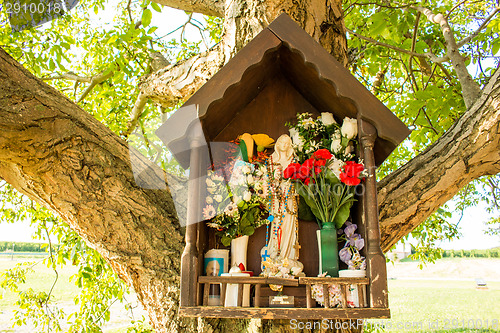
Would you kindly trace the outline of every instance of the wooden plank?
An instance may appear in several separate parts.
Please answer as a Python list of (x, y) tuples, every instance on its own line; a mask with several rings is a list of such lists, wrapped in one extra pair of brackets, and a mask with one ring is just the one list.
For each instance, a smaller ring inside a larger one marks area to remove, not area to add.
[(206, 306), (208, 305), (209, 293), (210, 288), (210, 284), (209, 283), (205, 283), (203, 287), (203, 305)]
[(243, 298), (243, 286), (245, 285), (241, 284), (238, 284), (238, 294), (237, 303), (238, 307), (240, 307), (242, 306)]
[(364, 299), (364, 290), (363, 286), (359, 285), (357, 285), (358, 295), (358, 299), (359, 307), (362, 308), (363, 308), (365, 304)]
[(219, 303), (223, 306), (225, 305), (226, 291), (227, 284), (226, 283), (222, 283), (221, 286), (221, 297), (220, 295), (221, 303)]
[[(286, 295), (300, 297), (304, 297), (305, 299), (306, 294), (304, 286), (284, 286), (282, 291), (281, 294)], [(261, 291), (261, 296), (276, 296), (281, 292), (277, 292), (272, 290), (267, 286), (263, 285)]]
[(265, 277), (246, 277), (228, 276), (222, 277), (224, 276), (199, 276), (198, 278), (198, 282), (201, 283), (208, 283), (206, 282), (215, 283), (230, 283), (237, 284), (235, 283), (254, 284), (267, 284), (267, 281)]
[(280, 278), (276, 278), (272, 277), (268, 278), (262, 277), (237, 277), (229, 276), (225, 277), (219, 276), (198, 276), (198, 283), (229, 283), (238, 284), (236, 283), (245, 284), (272, 284), (288, 286), (299, 286), (299, 279)]
[(341, 278), (321, 277), (299, 277), (299, 284), (325, 284), (323, 283), (332, 284), (357, 284), (368, 285), (369, 283), (369, 278)]
[(311, 285), (309, 284), (307, 284), (306, 287), (306, 298), (307, 308), (312, 308), (313, 306), (313, 301), (311, 289)]
[(254, 306), (256, 307), (260, 307), (261, 302), (260, 297), (261, 299), (261, 286), (262, 285), (258, 284), (256, 285), (255, 286), (255, 293)]
[(343, 284), (341, 286), (341, 296), (342, 306), (343, 308), (347, 308), (347, 286)]
[(326, 308), (330, 308), (330, 300), (329, 289), (329, 285), (327, 284), (323, 284), (323, 289), (324, 303), (324, 307)]
[(332, 308), (328, 309), (322, 308), (314, 308), (310, 309), (304, 308), (258, 308), (238, 307), (234, 308), (216, 307), (209, 306), (207, 307), (180, 307), (180, 315), (190, 317), (226, 318), (246, 318), (275, 319), (341, 319), (387, 318), (390, 318), (390, 310), (387, 308), (378, 308), (374, 309), (364, 308)]

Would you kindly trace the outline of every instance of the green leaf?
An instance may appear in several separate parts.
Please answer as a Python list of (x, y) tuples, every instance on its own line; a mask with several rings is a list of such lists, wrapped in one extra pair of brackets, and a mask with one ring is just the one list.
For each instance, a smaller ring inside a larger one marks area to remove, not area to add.
[(350, 201), (340, 206), (334, 218), (334, 222), (337, 229), (341, 228), (342, 226), (347, 220), (350, 214), (350, 209), (353, 205), (353, 201)]
[(50, 58), (49, 63), (49, 68), (52, 72), (55, 68), (55, 64), (52, 58), (51, 60)]
[(224, 246), (230, 246), (231, 242), (232, 239), (228, 237), (225, 235), (224, 234), (221, 238), (221, 241)]
[(154, 10), (158, 12), (161, 12), (162, 11), (162, 7), (156, 3), (154, 2), (152, 2), (151, 5)]
[(500, 40), (496, 39), (492, 44), (492, 53), (495, 57), (497, 55), (500, 50)]
[(152, 17), (152, 13), (151, 10), (147, 9), (146, 8), (143, 12), (141, 20), (143, 27), (147, 27), (151, 22)]

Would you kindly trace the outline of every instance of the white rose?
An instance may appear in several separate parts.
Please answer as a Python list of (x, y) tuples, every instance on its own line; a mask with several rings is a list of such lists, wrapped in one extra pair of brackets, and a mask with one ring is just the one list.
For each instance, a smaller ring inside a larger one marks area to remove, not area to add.
[(342, 135), (350, 140), (351, 139), (355, 138), (357, 135), (358, 130), (357, 125), (357, 120), (353, 118), (349, 118), (347, 117), (345, 118), (344, 118), (341, 130)]
[(322, 112), (321, 115), (321, 119), (324, 125), (327, 126), (331, 125), (336, 123), (333, 117), (332, 113), (326, 112)]
[(211, 204), (213, 203), (213, 199), (211, 197), (207, 197), (206, 199), (206, 203), (210, 205)]
[(235, 195), (234, 197), (233, 195), (233, 201), (236, 205), (237, 204), (242, 201), (241, 197)]
[(215, 196), (214, 197), (215, 201), (219, 202), (219, 203), (223, 200), (222, 195), (217, 195)]
[(302, 150), (304, 143), (304, 142), (301, 136), (300, 137), (300, 133), (296, 133), (293, 137), (291, 137), (293, 144), (297, 146), (299, 150)]
[(247, 202), (251, 200), (251, 193), (249, 191), (245, 191), (243, 195), (243, 200)]
[(341, 143), (341, 139), (333, 138), (332, 141), (331, 145), (330, 150), (335, 153), (339, 153), (341, 151), (342, 147)]
[(247, 178), (247, 182), (249, 185), (253, 185), (255, 181), (253, 176), (252, 175), (248, 175)]
[(215, 186), (215, 184), (211, 179), (207, 178), (206, 181), (207, 186), (210, 187), (211, 187)]

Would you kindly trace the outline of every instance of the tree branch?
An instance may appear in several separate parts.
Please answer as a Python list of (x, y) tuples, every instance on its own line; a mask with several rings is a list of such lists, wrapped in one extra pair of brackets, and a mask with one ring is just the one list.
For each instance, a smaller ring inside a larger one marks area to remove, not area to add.
[(399, 52), (418, 57), (426, 57), (430, 59), (434, 62), (444, 62), (448, 60), (448, 58), (441, 58), (429, 52), (424, 54), (415, 52), (408, 50), (402, 48), (378, 41), (372, 38), (364, 36), (353, 31), (347, 28), (346, 27), (346, 32), (355, 36), (359, 38), (367, 41), (375, 45), (377, 45), (385, 47)]
[(500, 69), (497, 69), (480, 96), (472, 106), (462, 115), (458, 121), (435, 142), (424, 151), (394, 172), (383, 179), (378, 184), (378, 201), (380, 209), (380, 218), (383, 250), (387, 251), (398, 241), (422, 222), (472, 180), (484, 175), (490, 175), (500, 173), (500, 134), (497, 129), (500, 121)]
[(182, 10), (189, 12), (193, 12), (211, 16), (224, 17), (224, 0), (152, 0), (161, 5)]
[(146, 105), (148, 99), (146, 95), (144, 93), (140, 92), (139, 93), (139, 94), (134, 105), (131, 115), (131, 119), (129, 121), (127, 129), (123, 134), (127, 137), (133, 132), (136, 127), (139, 120), (143, 112)]
[[(182, 331), (177, 322), (161, 323), (159, 318), (174, 318), (179, 300), (178, 285), (180, 270), (180, 257), (184, 246), (182, 231), (177, 219), (171, 194), (186, 188), (177, 177), (169, 176), (169, 185), (164, 189), (158, 189), (158, 185), (165, 184), (165, 173), (135, 150), (131, 149), (127, 143), (65, 96), (32, 75), (0, 48), (0, 157), (0, 177), (22, 193), (55, 212), (76, 231), (109, 262), (114, 270), (128, 285), (133, 287), (142, 303), (149, 312), (154, 325), (165, 327), (165, 331)], [(138, 175), (134, 173), (133, 167), (145, 170)]]
[(476, 37), (487, 25), (492, 18), (500, 11), (500, 7), (496, 7), (495, 9), (483, 22), (472, 34), (458, 42), (457, 47), (459, 48), (468, 43)]
[(440, 25), (441, 31), (446, 42), (447, 55), (451, 62), (456, 72), (462, 88), (462, 93), (467, 109), (471, 106), (480, 94), (480, 87), (472, 78), (467, 70), (464, 59), (460, 54), (458, 49), (459, 49), (452, 30), (447, 20), (441, 13), (435, 14), (427, 8), (415, 6), (410, 7), (425, 15), (429, 21)]
[(43, 81), (62, 79), (67, 80), (71, 80), (82, 83), (90, 83), (92, 79), (91, 77), (83, 77), (76, 74), (72, 72), (67, 72), (69, 73), (65, 73), (48, 77), (42, 78)]
[(179, 102), (187, 100), (193, 94), (211, 77), (221, 68), (224, 63), (224, 56), (222, 52), (221, 44), (217, 44), (215, 47), (208, 51), (190, 58), (186, 60), (166, 67), (141, 80), (139, 87), (140, 91), (147, 97), (152, 99), (154, 103), (160, 104), (164, 107), (169, 107), (176, 106)]
[(112, 77), (114, 73), (112, 70), (107, 73), (104, 72), (102, 73), (92, 77), (90, 81), (90, 85), (86, 88), (80, 97), (77, 101), (77, 103), (81, 102), (92, 90), (96, 85), (101, 83)]

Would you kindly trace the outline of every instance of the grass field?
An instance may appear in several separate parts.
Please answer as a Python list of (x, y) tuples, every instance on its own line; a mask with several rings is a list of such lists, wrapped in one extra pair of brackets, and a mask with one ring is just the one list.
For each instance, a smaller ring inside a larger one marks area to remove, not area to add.
[[(481, 259), (456, 258), (440, 260), (420, 271), (416, 262), (404, 262), (388, 265), (389, 287), (389, 299), (391, 311), (391, 319), (383, 320), (371, 320), (373, 327), (385, 325), (385, 332), (436, 332), (443, 333), (472, 332), (500, 332), (500, 259)], [(59, 271), (59, 280), (53, 293), (58, 303), (68, 314), (76, 310), (72, 299), (79, 289), (68, 278), (77, 271), (69, 267)], [(4, 291), (0, 304), (0, 332), (35, 332), (30, 328), (13, 328), (10, 322), (15, 306), (16, 295)], [(36, 290), (50, 290), (55, 274), (41, 263), (35, 267), (35, 274), (30, 275), (27, 285)], [(105, 331), (111, 333), (126, 332), (125, 326), (130, 322), (127, 311), (118, 304), (112, 308), (111, 322), (104, 327)], [(13, 267), (18, 262), (27, 258), (12, 261), (5, 258), (0, 258), (0, 271)], [(476, 290), (475, 278), (484, 278), (489, 286), (487, 290)], [(141, 310), (135, 311), (136, 316), (145, 314)]]
[[(13, 260), (0, 257), (0, 272), (13, 267), (19, 262), (28, 261), (34, 261), (39, 263), (33, 267), (35, 272), (28, 275), (27, 283), (20, 290), (25, 290), (31, 288), (36, 291), (49, 291), (54, 281), (55, 277), (54, 271), (48, 268), (42, 263), (40, 256), (31, 257), (27, 254)], [(63, 269), (58, 269), (59, 277), (52, 294), (58, 307), (62, 308), (67, 315), (78, 310), (78, 308), (74, 303), (73, 298), (79, 291), (78, 287), (69, 278), (78, 271), (76, 268), (69, 265)], [(17, 309), (15, 303), (17, 299), (17, 294), (7, 291), (0, 290), (0, 294), (3, 296), (0, 300), (0, 332), (27, 332), (32, 333), (36, 331), (31, 327), (12, 327), (11, 319), (14, 317), (14, 310)], [(104, 328), (105, 331), (120, 332), (126, 332), (126, 328), (130, 322), (130, 313), (125, 310), (124, 306), (117, 302), (111, 308), (111, 319)], [(134, 312), (136, 319), (140, 319), (146, 313), (138, 305), (135, 295), (129, 295), (128, 299), (136, 309)]]

